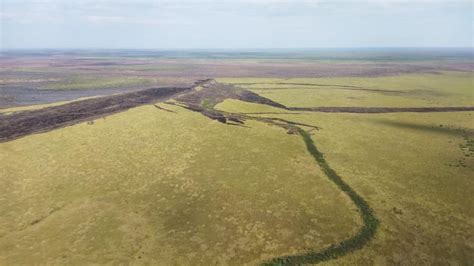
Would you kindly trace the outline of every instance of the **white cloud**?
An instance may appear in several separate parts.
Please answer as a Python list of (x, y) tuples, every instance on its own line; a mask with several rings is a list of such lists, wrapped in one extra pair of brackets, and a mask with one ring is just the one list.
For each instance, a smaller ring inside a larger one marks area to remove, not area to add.
[(275, 18), (284, 17), (290, 17), (300, 19), (304, 17), (315, 17), (317, 12), (326, 14), (354, 13), (354, 7), (344, 8), (352, 4), (365, 3), (357, 12), (366, 14), (372, 12), (378, 12), (382, 9), (386, 12), (412, 12), (419, 9), (423, 9), (429, 2), (436, 6), (451, 3), (471, 3), (470, 0), (1, 0), (2, 4), (0, 19), (24, 24), (45, 23), (60, 23), (66, 20), (76, 20), (90, 23), (159, 25), (164, 24), (187, 24), (194, 20), (206, 17), (211, 18), (229, 18), (233, 16), (247, 19), (253, 17)]
[(90, 22), (105, 23), (120, 23), (133, 24), (154, 25), (158, 25), (167, 23), (169, 21), (157, 19), (149, 18), (143, 18), (124, 16), (103, 16), (94, 15), (90, 16), (86, 16), (86, 20)]

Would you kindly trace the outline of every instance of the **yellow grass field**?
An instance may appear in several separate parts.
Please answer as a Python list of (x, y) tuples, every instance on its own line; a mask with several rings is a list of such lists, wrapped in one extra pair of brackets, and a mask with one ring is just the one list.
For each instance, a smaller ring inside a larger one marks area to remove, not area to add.
[(257, 263), (283, 253), (300, 252), (310, 248), (321, 248), (341, 240), (355, 231), (360, 222), (352, 204), (317, 168), (298, 137), (289, 137), (283, 130), (256, 122), (248, 122), (249, 128), (227, 126), (178, 107), (170, 107), (178, 113), (162, 112), (151, 106), (145, 106), (97, 120), (92, 125), (85, 123), (0, 144), (1, 161), (6, 165), (1, 170), (1, 187), (0, 264), (29, 264), (34, 263), (71, 264), (94, 263), (207, 264)]
[[(43, 264), (235, 265), (257, 265), (277, 257), (320, 251), (349, 239), (358, 233), (364, 222), (355, 202), (331, 179), (300, 136), (260, 119), (277, 118), (319, 127), (319, 131), (302, 125), (331, 169), (367, 203), (379, 223), (374, 236), (360, 249), (348, 252), (323, 263), (331, 265), (470, 265), (474, 260), (474, 213), (472, 206), (474, 191), (474, 112), (410, 113), (379, 113), (373, 114), (300, 112), (232, 99), (228, 99), (211, 108), (231, 114), (246, 114), (244, 124), (224, 124), (186, 108), (171, 104), (147, 105), (47, 132), (30, 135), (0, 144), (0, 265)], [(349, 106), (354, 107), (420, 107), (473, 106), (472, 75), (455, 72), (444, 72), (437, 74), (411, 74), (386, 77), (278, 79), (274, 78), (222, 78), (217, 81), (235, 85), (291, 107)], [(205, 91), (205, 87), (198, 87), (197, 92)]]

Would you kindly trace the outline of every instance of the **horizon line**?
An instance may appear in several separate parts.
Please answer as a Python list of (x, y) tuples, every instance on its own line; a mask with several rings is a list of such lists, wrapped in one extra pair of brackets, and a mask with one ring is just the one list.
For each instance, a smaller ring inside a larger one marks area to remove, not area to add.
[(318, 50), (341, 49), (352, 49), (356, 50), (361, 49), (457, 49), (474, 50), (474, 46), (346, 46), (329, 46), (327, 47), (283, 47), (285, 48), (277, 47), (261, 47), (239, 48), (222, 48), (218, 47), (202, 48), (181, 47), (173, 48), (166, 48), (162, 47), (154, 48), (125, 47), (114, 48), (100, 47), (41, 47), (27, 48), (23, 47), (17, 48), (0, 48), (0, 53), (6, 51), (19, 51), (50, 50), (71, 51), (92, 50), (106, 50), (115, 51), (120, 50), (143, 51), (234, 51), (271, 50)]

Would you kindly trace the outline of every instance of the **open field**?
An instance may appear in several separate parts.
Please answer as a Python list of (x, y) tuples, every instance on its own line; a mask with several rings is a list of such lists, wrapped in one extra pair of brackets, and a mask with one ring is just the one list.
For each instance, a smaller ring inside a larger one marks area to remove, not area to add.
[[(44, 105), (6, 108), (0, 114), (0, 222), (0, 264), (76, 264), (239, 265), (320, 263), (334, 265), (471, 265), (474, 261), (474, 212), (471, 205), (474, 193), (474, 94), (472, 61), (460, 58), (436, 59), (425, 54), (388, 58), (375, 54), (339, 57), (330, 53), (323, 56), (316, 53), (303, 58), (296, 54), (285, 59), (272, 55), (192, 54), (181, 58), (171, 54), (139, 54), (114, 56), (90, 54), (48, 56), (43, 54), (12, 55), (0, 59), (15, 68), (0, 71), (2, 96), (15, 98), (2, 106), (21, 106), (29, 103), (16, 92), (29, 90), (28, 96), (47, 91), (50, 95), (33, 102)], [(99, 95), (105, 96), (54, 104), (56, 95), (67, 95), (60, 100)], [(81, 77), (74, 86), (64, 85), (70, 77)], [(120, 80), (134, 81), (124, 84)]]
[(472, 105), (474, 99), (472, 74), (463, 72), (443, 72), (435, 74), (410, 74), (385, 77), (367, 78), (363, 77), (343, 78), (326, 78), (262, 79), (219, 79), (219, 81), (235, 84), (288, 106), (299, 107), (319, 106), (362, 107), (412, 107), (421, 106), (425, 107), (444, 106), (455, 106)]
[[(2, 217), (0, 251), (2, 263), (29, 263), (41, 261), (46, 263), (135, 262), (170, 264), (175, 262), (189, 264), (258, 262), (289, 251), (299, 251), (316, 247), (321, 248), (339, 241), (356, 230), (359, 223), (354, 207), (323, 175), (306, 154), (304, 144), (297, 138), (288, 138), (281, 130), (256, 122), (247, 124), (252, 128), (232, 127), (208, 119), (179, 107), (164, 106), (177, 113), (161, 111), (152, 106), (145, 106), (95, 121), (91, 126), (86, 123), (24, 138), (2, 144), (2, 160), (8, 167), (2, 169)], [(46, 163), (47, 169), (39, 171)], [(322, 195), (332, 195), (329, 199)]]
[[(288, 78), (298, 78), (302, 83), (308, 78), (339, 77), (350, 83), (352, 77), (394, 76), (407, 73), (433, 74), (449, 71), (471, 72), (474, 68), (471, 50), (424, 50), (420, 51), (414, 50), (371, 50), (349, 51), (339, 50), (290, 52), (286, 51), (264, 52), (208, 52), (204, 51), (184, 52), (171, 51), (167, 52), (151, 51), (71, 51), (67, 53), (60, 51), (28, 51), (6, 52), (0, 55), (0, 108), (48, 103), (71, 100), (75, 98), (126, 92), (153, 87), (178, 86), (191, 86), (195, 80), (210, 78), (240, 78), (242, 83), (254, 78), (271, 78), (275, 79)], [(397, 79), (391, 87), (398, 87)]]
[[(357, 191), (363, 196), (372, 207), (380, 221), (380, 228), (373, 241), (362, 250), (334, 262), (336, 264), (363, 264), (370, 261), (375, 264), (419, 264), (436, 264), (455, 263), (462, 264), (472, 261), (474, 214), (469, 200), (472, 196), (474, 188), (471, 177), (474, 169), (474, 149), (472, 145), (474, 138), (474, 112), (465, 113), (436, 113), (354, 114), (305, 113), (301, 114), (264, 114), (270, 116), (320, 126), (320, 131), (314, 131), (312, 138), (336, 171)], [(230, 101), (217, 106), (224, 110), (240, 109), (255, 112), (270, 112), (269, 108), (260, 108), (256, 105)]]

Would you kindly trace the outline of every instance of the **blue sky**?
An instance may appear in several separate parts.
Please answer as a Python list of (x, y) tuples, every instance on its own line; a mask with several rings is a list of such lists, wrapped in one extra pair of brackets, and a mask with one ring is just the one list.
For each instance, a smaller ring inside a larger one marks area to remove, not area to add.
[(24, 0), (0, 0), (0, 45), (2, 49), (29, 48), (96, 48), (195, 49), (218, 48), (240, 49), (263, 48), (307, 48), (330, 47), (473, 47), (473, 4), (469, 1), (429, 1), (415, 0), (409, 1), (371, 0), (367, 1), (279, 0), (190, 0), (186, 1), (168, 0)]

